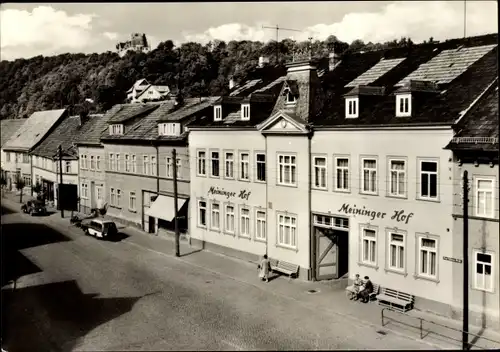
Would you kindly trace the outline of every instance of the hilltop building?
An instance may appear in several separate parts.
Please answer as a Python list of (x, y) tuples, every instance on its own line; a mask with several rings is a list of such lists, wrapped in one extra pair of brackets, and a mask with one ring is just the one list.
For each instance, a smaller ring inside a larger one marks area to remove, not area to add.
[(153, 85), (149, 83), (146, 79), (141, 79), (136, 81), (132, 87), (127, 91), (127, 103), (140, 103), (147, 102), (164, 100), (169, 98), (171, 92), (169, 87), (165, 85)]
[(131, 40), (125, 42), (121, 42), (116, 45), (116, 49), (120, 57), (124, 57), (128, 51), (134, 51), (138, 52), (149, 53), (151, 49), (145, 34), (133, 33), (131, 36)]

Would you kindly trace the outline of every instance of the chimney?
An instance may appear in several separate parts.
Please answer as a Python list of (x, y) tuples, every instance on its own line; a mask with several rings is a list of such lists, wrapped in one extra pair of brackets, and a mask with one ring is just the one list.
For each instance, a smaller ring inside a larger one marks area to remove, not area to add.
[(230, 90), (234, 88), (235, 84), (235, 82), (232, 76), (229, 81), (229, 88)]
[(340, 55), (337, 54), (333, 52), (332, 52), (330, 53), (329, 54), (329, 71), (333, 71), (333, 70), (340, 62)]
[(269, 58), (264, 56), (260, 56), (259, 58), (259, 62), (258, 67), (261, 68), (265, 66), (265, 65), (269, 63)]

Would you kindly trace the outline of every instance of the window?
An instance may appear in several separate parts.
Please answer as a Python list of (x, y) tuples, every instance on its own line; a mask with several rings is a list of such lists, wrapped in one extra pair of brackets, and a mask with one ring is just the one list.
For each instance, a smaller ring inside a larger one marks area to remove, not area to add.
[(266, 213), (263, 211), (258, 210), (256, 213), (256, 224), (255, 235), (257, 240), (265, 240), (266, 238)]
[(220, 228), (220, 204), (216, 202), (212, 202), (211, 207), (211, 228), (217, 230), (221, 229)]
[(25, 187), (31, 187), (31, 176), (27, 175), (23, 175), (23, 180), (25, 184)]
[(400, 117), (409, 116), (411, 115), (411, 97), (410, 93), (405, 95), (397, 95), (396, 98), (396, 116)]
[(88, 199), (88, 184), (86, 183), (82, 183), (81, 186), (81, 198), (84, 199)]
[(250, 210), (247, 208), (241, 208), (240, 211), (240, 235), (243, 237), (250, 237)]
[[(80, 167), (83, 169), (85, 169), (85, 161), (86, 155), (82, 154), (80, 157)], [(43, 164), (43, 159), (42, 162)], [(42, 166), (44, 165), (39, 165)]]
[(349, 191), (349, 159), (342, 157), (336, 157), (335, 160), (335, 169), (336, 169), (335, 173), (336, 177), (335, 182), (335, 190), (340, 191)]
[(241, 119), (245, 121), (251, 120), (250, 119), (250, 104), (242, 104), (241, 115)]
[(437, 240), (423, 237), (418, 237), (419, 245), (419, 269), (418, 274), (425, 277), (432, 278), (437, 278)]
[(129, 154), (125, 154), (124, 159), (124, 168), (125, 172), (130, 172), (130, 158)]
[(240, 179), (243, 180), (249, 180), (249, 154), (247, 153), (240, 153)]
[(211, 176), (215, 177), (219, 177), (220, 176), (219, 171), (219, 152), (211, 152)]
[(100, 156), (96, 156), (96, 170), (101, 170)]
[(377, 259), (376, 253), (377, 249), (376, 242), (377, 244), (376, 232), (375, 230), (363, 228), (362, 231), (362, 262), (366, 264), (372, 265), (376, 265), (376, 257)]
[(182, 176), (181, 175), (182, 162), (180, 158), (177, 158), (176, 161), (177, 166), (176, 169), (176, 176), (178, 179)]
[(29, 155), (26, 153), (21, 154), (23, 155), (23, 163), (29, 163), (30, 161)]
[(157, 167), (157, 163), (156, 156), (151, 156), (151, 175), (156, 176)]
[(346, 106), (345, 110), (346, 118), (356, 118), (359, 116), (358, 113), (358, 105), (359, 99), (357, 98), (346, 98), (345, 103), (346, 101)]
[(204, 151), (198, 151), (198, 157), (197, 172), (199, 176), (205, 176), (206, 174), (206, 152)]
[(474, 288), (480, 290), (491, 292), (493, 292), (494, 288), (493, 261), (493, 257), (492, 253), (485, 253), (481, 251), (474, 250), (474, 258), (475, 262), (474, 269), (475, 267), (474, 276)]
[[(10, 162), (11, 160), (10, 154), (8, 151), (6, 154), (6, 162)], [(38, 160), (38, 157), (36, 157), (36, 160)]]
[(256, 156), (256, 163), (257, 181), (264, 182), (266, 181), (266, 155), (262, 153), (257, 153)]
[(313, 157), (314, 163), (314, 186), (317, 188), (326, 189), (327, 187), (327, 162), (326, 157)]
[(406, 169), (404, 160), (390, 160), (390, 181), (389, 194), (392, 196), (404, 197), (406, 194), (405, 179), (406, 181)]
[(363, 185), (362, 187), (362, 191), (368, 193), (377, 193), (377, 161), (374, 159), (363, 159), (362, 162), (363, 167), (362, 172), (362, 181)]
[(123, 133), (123, 125), (121, 124), (111, 124), (109, 128), (109, 134), (112, 135), (122, 135)]
[(285, 185), (296, 185), (296, 157), (292, 155), (278, 155), (279, 175), (278, 184)]
[(115, 158), (113, 153), (110, 153), (109, 156), (109, 170), (113, 171), (114, 170), (116, 169)]
[(234, 233), (235, 231), (235, 219), (234, 206), (232, 205), (226, 205), (226, 212), (225, 210), (226, 217), (225, 230), (230, 233)]
[(131, 170), (132, 173), (136, 173), (137, 168), (137, 164), (136, 155), (132, 155), (132, 159)]
[(96, 186), (97, 198), (98, 200), (102, 200), (104, 199), (103, 194), (103, 190), (102, 186)]
[(114, 188), (110, 188), (110, 201), (111, 205), (116, 206), (117, 202), (116, 204), (116, 195), (115, 190)]
[(494, 189), (494, 183), (493, 179), (489, 179), (477, 178), (475, 181), (475, 188), (476, 192), (475, 197), (475, 215), (485, 217), (494, 217), (494, 199), (493, 195)]
[(290, 90), (288, 90), (286, 94), (286, 103), (288, 104), (292, 104), (296, 103), (296, 97), (292, 94)]
[(437, 173), (438, 163), (434, 161), (420, 161), (420, 182), (421, 180), (420, 189), (420, 197), (424, 199), (437, 199), (437, 179), (438, 171)]
[(143, 156), (143, 174), (148, 175), (150, 174), (150, 170), (149, 157), (147, 156)]
[(134, 192), (129, 192), (129, 209), (135, 211), (136, 209), (136, 193)]
[(389, 233), (389, 268), (394, 270), (401, 271), (405, 271), (405, 240), (404, 235), (395, 233)]
[(231, 152), (226, 152), (225, 155), (225, 177), (228, 178), (234, 178), (234, 154)]
[(165, 136), (172, 135), (179, 135), (180, 133), (180, 124), (176, 123), (162, 123), (158, 125), (159, 136), (160, 135), (167, 135)]
[(222, 107), (221, 105), (217, 105), (215, 106), (214, 107), (214, 121), (221, 121), (222, 119)]
[(90, 170), (95, 170), (95, 159), (94, 155), (91, 155), (90, 158)]
[(206, 210), (207, 212), (206, 202), (204, 201), (198, 201), (198, 226), (206, 227), (207, 226), (206, 217)]
[(71, 161), (65, 161), (65, 172), (67, 173), (71, 173)]
[(120, 155), (121, 154), (116, 154), (116, 171), (120, 171), (121, 170)]
[(119, 207), (121, 207), (121, 191), (120, 189), (116, 189), (116, 201), (117, 201), (116, 205)]
[(278, 244), (283, 246), (295, 248), (296, 244), (297, 222), (296, 217), (284, 215), (279, 214), (278, 217)]

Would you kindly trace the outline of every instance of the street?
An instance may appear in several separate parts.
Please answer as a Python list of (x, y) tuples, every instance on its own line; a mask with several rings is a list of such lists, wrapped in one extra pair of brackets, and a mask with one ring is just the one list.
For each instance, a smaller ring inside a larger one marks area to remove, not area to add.
[[(337, 349), (429, 349), (429, 345), (390, 333), (381, 334), (371, 326), (351, 321), (323, 309), (319, 303), (317, 308), (301, 305), (290, 299), (272, 294), (257, 287), (190, 265), (183, 261), (129, 244), (126, 239), (114, 242), (102, 241), (86, 236), (77, 228), (70, 229), (47, 222), (45, 217), (34, 217), (10, 211), (2, 206), (2, 325), (3, 347), (9, 351), (130, 350), (288, 350)], [(6, 287), (10, 279), (16, 282)]]

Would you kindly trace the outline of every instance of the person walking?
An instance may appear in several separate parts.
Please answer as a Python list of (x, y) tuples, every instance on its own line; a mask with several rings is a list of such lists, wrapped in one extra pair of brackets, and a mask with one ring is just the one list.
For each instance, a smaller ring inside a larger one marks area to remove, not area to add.
[(265, 254), (262, 259), (260, 264), (258, 266), (259, 273), (259, 277), (262, 281), (269, 282), (270, 262), (268, 259), (267, 254)]

